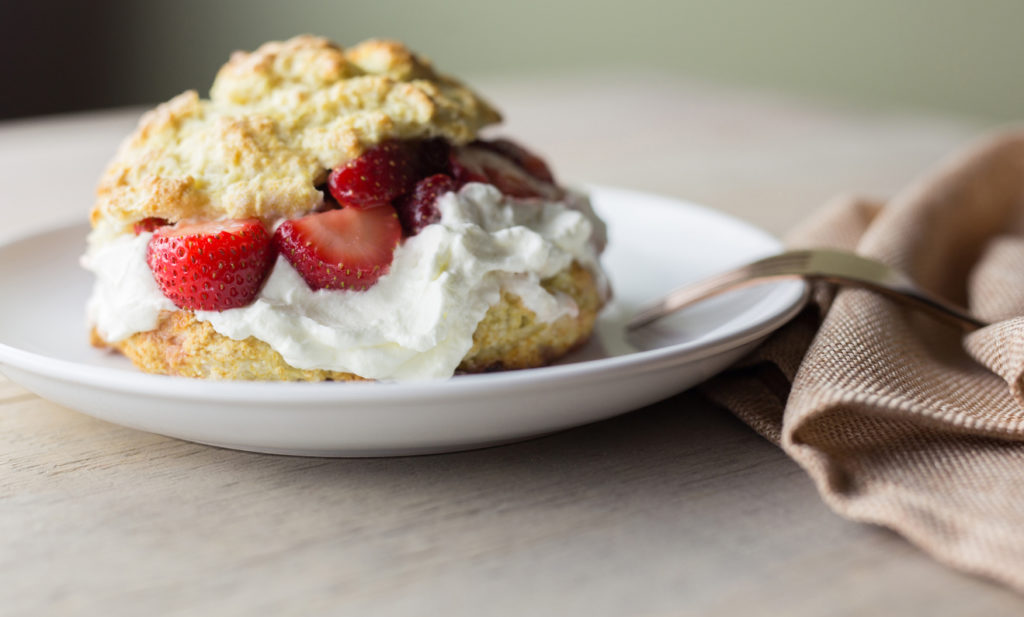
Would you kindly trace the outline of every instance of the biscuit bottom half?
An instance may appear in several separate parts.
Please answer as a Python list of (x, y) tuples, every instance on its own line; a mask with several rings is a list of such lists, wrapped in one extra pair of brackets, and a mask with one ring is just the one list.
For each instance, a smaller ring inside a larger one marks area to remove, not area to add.
[[(144, 372), (210, 379), (303, 381), (355, 381), (365, 379), (352, 373), (317, 369), (302, 369), (291, 366), (265, 342), (252, 337), (242, 340), (235, 340), (217, 333), (209, 323), (196, 320), (191, 310), (164, 312), (156, 329), (135, 334), (120, 342), (108, 343), (93, 329), (90, 340), (94, 346), (119, 350)], [(551, 293), (564, 293), (573, 298), (579, 309), (576, 316), (566, 315), (550, 323), (537, 320), (535, 313), (526, 307), (518, 296), (504, 292), (499, 303), (490, 308), (474, 333), (472, 347), (459, 366), (458, 372), (471, 373), (539, 367), (550, 363), (587, 341), (603, 302), (594, 277), (590, 271), (574, 262), (570, 267), (541, 283)]]

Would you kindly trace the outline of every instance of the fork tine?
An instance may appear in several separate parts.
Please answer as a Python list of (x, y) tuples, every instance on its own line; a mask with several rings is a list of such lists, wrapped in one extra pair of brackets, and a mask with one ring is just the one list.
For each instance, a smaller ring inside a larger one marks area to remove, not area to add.
[(799, 266), (807, 262), (806, 256), (798, 255), (799, 250), (769, 257), (673, 290), (661, 299), (641, 307), (628, 322), (626, 327), (631, 330), (639, 328), (681, 309), (731, 289), (776, 279), (799, 277)]

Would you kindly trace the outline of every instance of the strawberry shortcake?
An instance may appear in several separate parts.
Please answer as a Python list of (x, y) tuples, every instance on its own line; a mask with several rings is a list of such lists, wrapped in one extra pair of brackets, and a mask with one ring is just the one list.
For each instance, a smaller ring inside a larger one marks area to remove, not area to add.
[(544, 160), (509, 139), (482, 139), (477, 132), (501, 118), (487, 102), (396, 42), (371, 40), (345, 50), (318, 37), (303, 36), (235, 54), (216, 76), (208, 101), (189, 90), (143, 116), (135, 132), (124, 142), (100, 181), (84, 265), (97, 277), (87, 308), (93, 344), (121, 351), (143, 371), (203, 378), (278, 380), (397, 380), (448, 377), (456, 373), (534, 367), (554, 361), (587, 339), (609, 291), (598, 261), (605, 229), (582, 194), (559, 185)]

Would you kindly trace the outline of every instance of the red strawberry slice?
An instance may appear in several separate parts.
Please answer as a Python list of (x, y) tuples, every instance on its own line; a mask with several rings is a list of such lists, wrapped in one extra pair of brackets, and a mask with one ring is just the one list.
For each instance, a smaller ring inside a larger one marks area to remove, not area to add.
[(330, 192), (341, 205), (359, 208), (370, 208), (385, 204), (411, 189), (418, 177), (418, 164), (417, 149), (414, 142), (397, 141), (393, 140), (381, 143), (368, 149), (360, 156), (341, 167), (334, 169), (329, 176), (328, 185)]
[(162, 227), (169, 225), (169, 221), (159, 217), (149, 217), (136, 222), (133, 226), (133, 230), (136, 236), (144, 232), (152, 232)]
[(414, 188), (412, 192), (395, 200), (395, 207), (404, 232), (409, 236), (417, 235), (427, 225), (440, 221), (441, 216), (436, 204), (437, 198), (444, 193), (457, 190), (457, 184), (453, 178), (445, 174), (436, 174), (419, 181)]
[(174, 226), (164, 226), (156, 230), (147, 247), (147, 263), (163, 293), (178, 307), (193, 310), (212, 310), (219, 311), (244, 306), (252, 302), (259, 292), (275, 258), (275, 251), (269, 235), (258, 219), (192, 223), (180, 222)]
[(556, 185), (533, 176), (512, 159), (490, 148), (475, 144), (454, 148), (450, 158), (454, 177), (460, 185), (470, 182), (479, 182), (492, 184), (507, 196), (521, 198), (542, 198), (556, 200), (563, 196), (562, 192)]
[(402, 230), (394, 208), (388, 204), (363, 210), (350, 207), (310, 215), (286, 221), (278, 227), (274, 239), (281, 252), (303, 278), (311, 289), (343, 289), (366, 290), (388, 271), (394, 251), (401, 239)]
[(474, 144), (490, 149), (503, 155), (510, 159), (536, 178), (548, 183), (555, 184), (555, 179), (550, 169), (543, 159), (514, 142), (507, 139), (498, 139), (494, 140), (477, 140)]

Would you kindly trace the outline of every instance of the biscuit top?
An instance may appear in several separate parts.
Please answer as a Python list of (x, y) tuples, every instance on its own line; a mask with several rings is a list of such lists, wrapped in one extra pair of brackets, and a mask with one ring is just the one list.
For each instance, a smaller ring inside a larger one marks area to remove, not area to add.
[(143, 115), (135, 132), (124, 141), (100, 180), (91, 219), (93, 226), (110, 225), (113, 232), (127, 231), (132, 223), (148, 217), (160, 217), (173, 222), (184, 219), (227, 219), (257, 217), (267, 222), (308, 212), (323, 203), (321, 190), (330, 170), (358, 156), (366, 148), (387, 139), (443, 137), (458, 145), (472, 140), (481, 127), (501, 120), (499, 114), (477, 95), (453, 79), (436, 73), (430, 63), (394, 41), (370, 40), (345, 50), (320, 37), (300, 36), (287, 41), (266, 43), (253, 53), (236, 52), (218, 72), (207, 101), (189, 90)]

